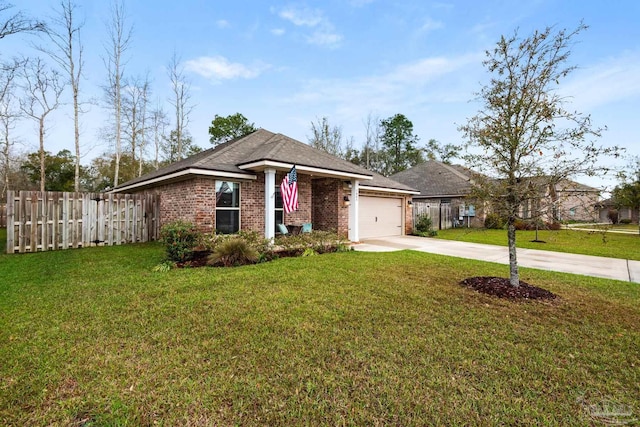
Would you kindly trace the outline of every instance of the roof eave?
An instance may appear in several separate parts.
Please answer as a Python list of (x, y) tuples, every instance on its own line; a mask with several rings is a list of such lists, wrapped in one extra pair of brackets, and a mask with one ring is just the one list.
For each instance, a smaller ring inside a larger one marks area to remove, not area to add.
[(258, 178), (255, 175), (212, 170), (196, 168), (188, 168), (173, 173), (142, 181), (128, 185), (118, 187), (110, 191), (110, 193), (116, 193), (139, 189), (166, 181), (171, 181), (177, 179), (184, 178), (190, 175), (197, 176), (205, 176), (251, 180), (255, 180)]
[[(304, 172), (313, 175), (339, 178), (344, 179), (373, 180), (373, 176), (323, 168), (302, 165), (297, 163), (295, 164), (297, 172)], [(261, 160), (237, 166), (241, 169), (246, 170), (259, 171), (270, 168), (285, 170), (291, 169), (294, 165), (294, 163), (288, 163), (270, 160)]]
[(417, 195), (421, 194), (418, 191), (402, 189), (398, 189), (389, 187), (380, 187), (363, 185), (359, 185), (359, 189), (363, 190), (374, 191), (405, 194), (412, 195)]

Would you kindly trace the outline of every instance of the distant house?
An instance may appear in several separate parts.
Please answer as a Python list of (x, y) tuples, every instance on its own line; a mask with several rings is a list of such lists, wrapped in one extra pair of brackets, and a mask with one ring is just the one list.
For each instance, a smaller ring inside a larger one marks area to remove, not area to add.
[(639, 212), (630, 207), (621, 205), (618, 201), (613, 198), (609, 198), (595, 203), (595, 209), (597, 210), (599, 222), (603, 223), (607, 223), (611, 222), (611, 217), (615, 215), (617, 217), (617, 221), (626, 220), (637, 223), (639, 216)]
[[(413, 196), (414, 216), (424, 212), (431, 216), (437, 228), (447, 228), (458, 225), (483, 226), (485, 214), (490, 208), (485, 208), (483, 203), (473, 201), (470, 197), (474, 186), (480, 175), (464, 166), (447, 164), (431, 160), (389, 177), (418, 190), (420, 194)], [(528, 186), (529, 197), (521, 203), (519, 215), (524, 220), (538, 218), (548, 221), (594, 221), (596, 214), (594, 207), (600, 195), (598, 189), (566, 179), (558, 180), (552, 183), (548, 177), (521, 178), (521, 185)]]
[(521, 217), (525, 219), (539, 217), (548, 222), (555, 221), (566, 222), (570, 221), (591, 222), (597, 221), (598, 214), (594, 207), (600, 196), (600, 190), (596, 188), (567, 179), (562, 179), (552, 183), (548, 177), (530, 178), (528, 182), (532, 189), (532, 196), (522, 204)]
[[(248, 135), (217, 146), (120, 185), (112, 191), (126, 193), (151, 192), (161, 195), (160, 206), (161, 224), (180, 219), (194, 222), (202, 231), (228, 233), (246, 230), (256, 231), (268, 238), (274, 237), (281, 224), (294, 228), (309, 223), (315, 230), (335, 231), (353, 241), (376, 237), (405, 234), (411, 231), (411, 197), (418, 192), (409, 186), (379, 175), (284, 135), (261, 129)], [(282, 179), (296, 165), (299, 209), (290, 213), (284, 212), (280, 190)]]
[(432, 217), (435, 228), (441, 229), (460, 224), (475, 226), (482, 226), (484, 222), (484, 216), (481, 209), (475, 209), (475, 204), (468, 199), (474, 184), (473, 178), (476, 173), (463, 166), (446, 164), (432, 159), (411, 168), (393, 175), (389, 177), (419, 191), (418, 195), (413, 196), (414, 216), (425, 213)]

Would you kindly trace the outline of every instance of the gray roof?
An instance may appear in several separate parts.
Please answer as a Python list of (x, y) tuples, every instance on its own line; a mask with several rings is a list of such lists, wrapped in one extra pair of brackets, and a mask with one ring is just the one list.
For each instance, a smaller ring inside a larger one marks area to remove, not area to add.
[(397, 181), (420, 191), (420, 195), (415, 197), (436, 197), (465, 196), (469, 194), (472, 188), (471, 179), (472, 174), (470, 170), (462, 166), (456, 165), (450, 165), (433, 160), (429, 160), (423, 163), (406, 170), (390, 176), (391, 180)]
[(306, 144), (281, 134), (276, 134), (264, 129), (260, 129), (252, 133), (209, 149), (119, 185), (116, 190), (135, 185), (144, 186), (146, 181), (152, 180), (157, 181), (166, 176), (191, 169), (215, 171), (245, 175), (249, 178), (255, 176), (255, 172), (246, 167), (264, 161), (268, 161), (309, 167), (336, 173), (353, 174), (372, 177), (371, 180), (362, 181), (362, 185), (406, 191), (416, 191), (411, 187), (381, 176), (361, 167), (317, 149)]

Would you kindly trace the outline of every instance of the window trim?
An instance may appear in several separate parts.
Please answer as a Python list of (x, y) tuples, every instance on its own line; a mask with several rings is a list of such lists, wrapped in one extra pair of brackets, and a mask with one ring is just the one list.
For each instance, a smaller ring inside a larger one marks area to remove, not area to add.
[[(215, 208), (215, 231), (218, 232), (218, 218), (217, 214), (218, 210), (223, 211), (238, 211), (238, 229), (233, 232), (227, 234), (232, 234), (236, 233), (242, 229), (241, 203), (242, 197), (242, 187), (241, 182), (237, 181), (221, 180), (215, 180), (214, 187), (214, 191), (216, 199)], [(217, 188), (219, 182), (221, 183), (226, 182), (233, 185), (236, 184), (238, 185), (238, 206), (234, 207), (218, 206), (217, 199)]]

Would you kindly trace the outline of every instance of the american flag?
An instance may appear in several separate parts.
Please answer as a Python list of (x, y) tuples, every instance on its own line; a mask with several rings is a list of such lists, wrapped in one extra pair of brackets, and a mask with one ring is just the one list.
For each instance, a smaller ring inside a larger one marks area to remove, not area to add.
[(286, 174), (280, 186), (283, 203), (284, 212), (289, 213), (298, 210), (298, 197), (297, 174), (295, 164), (291, 169), (288, 174)]

